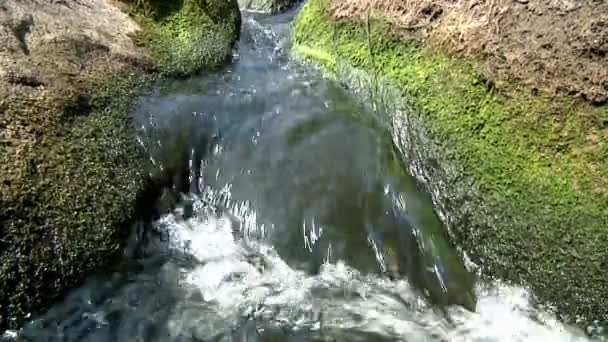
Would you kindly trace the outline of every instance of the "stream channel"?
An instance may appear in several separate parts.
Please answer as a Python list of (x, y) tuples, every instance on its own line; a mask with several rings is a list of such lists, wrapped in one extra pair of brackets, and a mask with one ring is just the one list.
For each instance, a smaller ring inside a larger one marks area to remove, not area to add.
[(19, 332), (6, 332), (0, 340), (117, 342), (156, 341), (587, 341), (584, 332), (563, 324), (546, 309), (537, 306), (528, 290), (475, 277), (469, 264), (451, 244), (427, 194), (405, 170), (380, 115), (315, 69), (290, 58), (290, 27), (297, 10), (277, 16), (244, 15), (242, 36), (233, 63), (220, 71), (167, 84), (140, 100), (133, 113), (139, 140), (157, 171), (172, 174), (177, 187), (187, 190), (170, 213), (161, 215), (147, 226), (135, 229), (123, 264), (113, 273), (94, 276), (41, 317), (36, 317)]

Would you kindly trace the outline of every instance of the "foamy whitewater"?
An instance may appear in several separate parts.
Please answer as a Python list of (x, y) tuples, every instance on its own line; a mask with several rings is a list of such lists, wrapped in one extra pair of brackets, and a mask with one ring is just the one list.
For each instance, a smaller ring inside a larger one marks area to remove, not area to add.
[[(397, 340), (416, 341), (588, 341), (582, 332), (558, 322), (555, 317), (531, 306), (529, 293), (525, 289), (497, 283), (479, 285), (477, 289), (479, 299), (476, 313), (455, 306), (449, 309), (450, 322), (430, 307), (411, 289), (406, 280), (391, 281), (374, 275), (364, 275), (350, 268), (339, 260), (331, 260), (331, 254), (318, 275), (311, 276), (290, 268), (273, 249), (256, 238), (249, 238), (250, 231), (258, 231), (253, 210), (240, 210), (242, 216), (224, 214), (220, 216), (210, 215), (207, 200), (194, 199), (195, 215), (187, 220), (176, 219), (180, 214), (165, 215), (158, 223), (160, 229), (166, 229), (170, 248), (185, 251), (195, 257), (200, 265), (191, 270), (184, 270), (181, 275), (183, 285), (212, 305), (213, 316), (220, 328), (227, 322), (237, 323), (240, 317), (270, 321), (294, 329), (325, 330), (345, 330), (374, 333)], [(169, 320), (176, 334), (191, 326), (192, 330), (202, 322), (183, 318), (189, 314), (181, 311)], [(208, 315), (205, 319), (207, 338), (220, 332), (214, 331)]]

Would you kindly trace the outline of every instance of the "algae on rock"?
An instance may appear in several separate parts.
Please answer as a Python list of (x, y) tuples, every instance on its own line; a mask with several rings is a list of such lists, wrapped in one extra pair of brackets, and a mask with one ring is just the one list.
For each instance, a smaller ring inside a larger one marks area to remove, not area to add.
[(397, 104), (391, 107), (402, 108), (391, 113), (395, 140), (412, 171), (428, 188), (455, 241), (481, 266), (485, 274), (530, 286), (543, 302), (553, 304), (565, 320), (585, 324), (598, 320), (602, 324), (608, 324), (605, 269), (608, 259), (605, 247), (608, 242), (608, 174), (599, 170), (608, 170), (608, 143), (597, 139), (604, 134), (594, 118), (608, 116), (608, 108), (588, 105), (572, 99), (553, 100), (528, 94), (498, 92), (486, 83), (473, 64), (449, 56), (441, 50), (393, 35), (390, 24), (379, 19), (372, 19), (369, 27), (363, 22), (352, 19), (334, 20), (328, 10), (328, 0), (309, 0), (297, 19), (294, 35), (295, 52), (320, 64), (330, 72), (335, 72), (341, 63), (367, 71), (395, 87), (401, 99), (386, 97), (388, 101), (407, 103), (407, 109)]
[[(155, 13), (155, 17), (142, 18), (143, 28), (107, 0), (82, 0), (65, 6), (59, 2), (9, 0), (0, 4), (0, 330), (19, 327), (27, 316), (38, 314), (93, 272), (108, 266), (121, 253), (145, 178), (144, 159), (136, 144), (128, 117), (130, 106), (140, 86), (160, 71), (166, 76), (185, 75), (226, 61), (240, 30), (240, 14), (236, 1), (211, 0), (171, 2), (170, 11)], [(133, 37), (145, 37), (141, 46), (133, 43)]]
[(241, 18), (236, 0), (183, 0), (170, 2), (158, 0), (149, 0), (143, 9), (135, 10), (136, 17), (142, 25), (144, 29), (135, 39), (149, 50), (152, 56), (160, 65), (162, 73), (172, 76), (184, 76), (197, 72), (202, 69), (218, 66), (230, 58), (232, 49), (240, 34)]

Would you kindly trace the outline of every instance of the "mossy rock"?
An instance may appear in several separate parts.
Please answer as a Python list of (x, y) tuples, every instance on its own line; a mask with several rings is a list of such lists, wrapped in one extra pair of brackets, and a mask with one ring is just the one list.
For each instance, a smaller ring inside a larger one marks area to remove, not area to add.
[[(183, 76), (218, 66), (229, 59), (240, 29), (240, 14), (236, 0), (185, 1), (150, 1), (154, 13), (140, 8), (134, 11), (144, 29), (134, 37), (143, 43), (129, 55), (122, 55), (97, 40), (106, 36), (92, 34), (71, 26), (62, 31), (63, 25), (52, 26), (54, 38), (45, 40), (46, 34), (35, 31), (45, 27), (44, 16), (35, 11), (63, 5), (45, 4), (32, 10), (27, 3), (10, 3), (17, 15), (19, 10), (29, 13), (26, 20), (0, 22), (0, 39), (13, 45), (3, 44), (0, 67), (18, 66), (0, 74), (0, 329), (21, 327), (27, 317), (35, 317), (94, 272), (101, 272), (121, 256), (126, 238), (141, 203), (153, 202), (147, 195), (161, 192), (148, 190), (146, 159), (136, 143), (129, 118), (130, 109), (141, 88), (162, 76)], [(18, 36), (13, 35), (15, 25), (26, 25), (29, 47), (20, 50)], [(120, 19), (116, 24), (131, 20), (109, 4), (96, 3)], [(65, 11), (91, 11), (82, 4), (75, 4)]]
[(187, 76), (199, 71), (219, 66), (228, 60), (232, 55), (232, 49), (240, 34), (241, 18), (237, 0), (185, 0), (173, 1), (151, 0), (145, 2), (135, 11), (136, 19), (140, 22), (144, 29), (136, 38), (138, 42), (149, 50), (154, 60), (158, 62), (162, 73), (171, 76)]
[[(134, 143), (127, 121), (127, 113), (136, 79), (116, 76), (108, 81), (106, 88), (92, 93), (81, 93), (73, 103), (68, 97), (54, 100), (65, 101), (49, 108), (36, 106), (15, 108), (31, 115), (30, 127), (38, 136), (29, 144), (16, 144), (15, 149), (7, 148), (7, 154), (0, 157), (2, 168), (3, 195), (0, 205), (0, 223), (1, 227), (0, 252), (0, 328), (17, 328), (28, 314), (36, 315), (66, 291), (81, 282), (85, 276), (102, 268), (119, 255), (129, 229), (129, 222), (134, 216), (136, 198), (143, 185), (143, 158)], [(64, 115), (82, 114), (68, 119), (56, 119), (48, 112), (63, 107)], [(21, 167), (10, 161), (16, 149), (25, 164)], [(38, 119), (44, 122), (55, 122), (55, 126), (48, 126), (46, 130), (37, 127), (34, 123)], [(16, 175), (4, 168), (15, 167), (22, 174)], [(88, 104), (79, 103), (86, 96)]]
[(564, 320), (584, 325), (597, 321), (604, 326), (608, 321), (608, 284), (605, 273), (608, 257), (605, 247), (608, 243), (608, 172), (608, 148), (604, 120), (608, 115), (607, 106), (593, 106), (570, 98), (550, 99), (517, 91), (517, 84), (498, 92), (486, 81), (472, 62), (450, 57), (442, 50), (392, 35), (391, 26), (379, 19), (372, 19), (369, 24), (352, 20), (334, 21), (328, 13), (328, 0), (309, 0), (297, 19), (294, 34), (296, 53), (320, 65), (330, 73), (337, 73), (349, 85), (351, 75), (341, 65), (367, 72), (367, 80), (380, 80), (397, 90), (395, 96), (385, 96), (386, 107), (396, 109), (391, 112), (395, 140), (412, 171), (426, 184), (449, 228), (452, 237), (482, 269), (486, 276), (497, 277), (532, 288), (542, 302), (552, 304)]

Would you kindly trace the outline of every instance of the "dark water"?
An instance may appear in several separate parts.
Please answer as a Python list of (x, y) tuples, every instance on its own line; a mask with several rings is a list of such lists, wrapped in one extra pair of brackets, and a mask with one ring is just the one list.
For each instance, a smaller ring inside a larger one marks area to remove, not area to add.
[[(112, 274), (97, 275), (42, 317), (36, 318), (19, 333), (17, 339), (25, 341), (565, 341), (585, 340), (581, 333), (558, 323), (552, 315), (531, 306), (528, 291), (495, 283), (476, 282), (459, 253), (451, 245), (429, 199), (405, 171), (392, 146), (383, 113), (375, 113), (314, 70), (289, 59), (289, 26), (294, 13), (273, 17), (245, 17), (242, 40), (233, 64), (222, 72), (168, 84), (141, 102), (134, 114), (140, 141), (150, 155), (152, 173), (165, 174), (176, 187), (186, 191), (172, 212), (161, 217), (145, 230), (134, 230), (134, 244), (125, 253), (125, 263)], [(6, 339), (17, 337), (16, 332), (8, 332)]]

